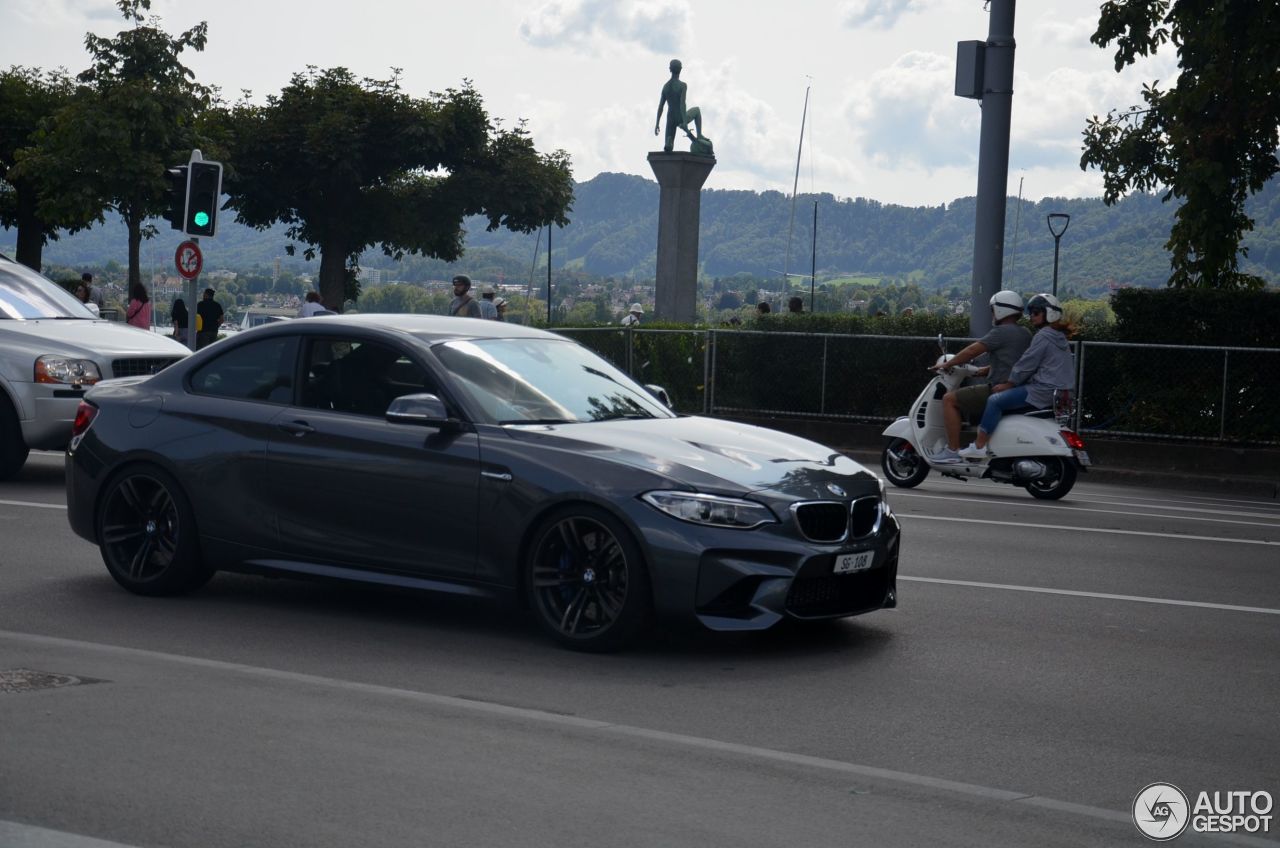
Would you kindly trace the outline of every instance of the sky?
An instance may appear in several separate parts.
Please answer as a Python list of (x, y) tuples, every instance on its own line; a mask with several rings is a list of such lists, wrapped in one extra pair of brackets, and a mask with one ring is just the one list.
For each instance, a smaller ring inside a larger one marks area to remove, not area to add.
[[(689, 105), (702, 108), (704, 133), (714, 142), (717, 162), (705, 188), (792, 192), (807, 86), (809, 101), (797, 190), (911, 206), (936, 205), (976, 194), (980, 110), (978, 101), (953, 96), (956, 42), (986, 39), (990, 22), (983, 0), (753, 0), (464, 0), (362, 0), (351, 2), (276, 0), (153, 0), (152, 11), (171, 34), (207, 20), (209, 28), (206, 51), (183, 55), (200, 80), (235, 101), (245, 89), (259, 102), (308, 66), (348, 68), (360, 76), (385, 80), (398, 68), (404, 91), (419, 97), (472, 81), (492, 117), (509, 125), (524, 119), (539, 150), (565, 149), (579, 182), (606, 170), (654, 178), (645, 157), (662, 146), (652, 127), (670, 59), (681, 58)], [(1025, 1), (1018, 7), (1008, 195), (1028, 198), (1101, 196), (1101, 176), (1079, 169), (1082, 130), (1090, 116), (1138, 103), (1143, 82), (1175, 79), (1176, 55), (1169, 49), (1117, 74), (1112, 50), (1088, 42), (1098, 20), (1098, 0)], [(110, 0), (0, 0), (5, 36), (0, 64), (84, 70), (86, 31), (111, 36), (126, 24)]]

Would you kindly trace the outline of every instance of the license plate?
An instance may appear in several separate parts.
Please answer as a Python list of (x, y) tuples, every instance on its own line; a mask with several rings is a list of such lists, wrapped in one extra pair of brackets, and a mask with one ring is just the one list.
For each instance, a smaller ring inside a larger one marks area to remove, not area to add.
[(866, 551), (852, 554), (838, 555), (834, 566), (834, 573), (840, 574), (857, 572), (868, 569), (872, 566), (874, 558), (874, 551)]
[(1083, 450), (1075, 450), (1074, 453), (1077, 460), (1081, 466), (1087, 467), (1091, 465), (1091, 461), (1088, 452)]

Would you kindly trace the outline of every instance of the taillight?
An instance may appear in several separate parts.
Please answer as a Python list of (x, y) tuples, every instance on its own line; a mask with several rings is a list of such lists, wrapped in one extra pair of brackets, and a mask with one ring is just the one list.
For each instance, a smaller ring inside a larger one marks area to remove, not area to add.
[(78, 406), (73, 424), (72, 433), (72, 439), (77, 440), (86, 433), (92, 424), (98, 413), (99, 409), (85, 401), (81, 401)]
[(1076, 450), (1082, 450), (1086, 447), (1082, 438), (1074, 432), (1069, 430), (1060, 430), (1060, 434), (1069, 447)]

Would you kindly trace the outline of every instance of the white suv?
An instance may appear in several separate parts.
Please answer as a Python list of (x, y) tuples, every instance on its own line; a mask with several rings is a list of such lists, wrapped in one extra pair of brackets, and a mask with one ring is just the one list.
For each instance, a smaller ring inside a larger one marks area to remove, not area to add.
[(77, 299), (41, 274), (0, 255), (0, 481), (11, 477), (21, 469), (30, 450), (61, 450), (67, 445), (78, 405), (87, 388), (102, 379), (153, 374), (189, 354), (188, 349), (174, 340), (154, 333), (97, 318)]

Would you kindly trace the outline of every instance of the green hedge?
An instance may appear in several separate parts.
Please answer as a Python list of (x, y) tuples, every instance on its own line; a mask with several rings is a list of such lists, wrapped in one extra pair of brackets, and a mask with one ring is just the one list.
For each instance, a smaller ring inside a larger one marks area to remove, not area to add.
[(1129, 289), (1117, 290), (1112, 296), (1112, 307), (1116, 315), (1115, 340), (1126, 342), (1280, 348), (1280, 291), (1232, 291), (1197, 289)]

